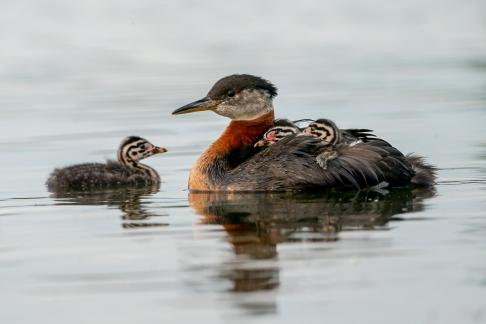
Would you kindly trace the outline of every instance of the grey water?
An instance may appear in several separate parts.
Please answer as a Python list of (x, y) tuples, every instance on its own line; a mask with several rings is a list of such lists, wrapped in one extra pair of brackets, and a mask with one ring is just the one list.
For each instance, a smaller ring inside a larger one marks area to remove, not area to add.
[[(409, 1), (256, 1), (113, 1), (3, 0), (0, 15), (0, 312), (0, 323), (131, 323), (136, 322), (289, 323), (486, 323), (486, 2), (477, 0)], [(186, 190), (188, 173), (200, 153), (221, 133), (228, 121), (210, 112), (171, 117), (171, 110), (204, 96), (216, 79), (232, 73), (250, 73), (266, 77), (278, 86), (279, 94), (274, 103), (277, 116), (294, 119), (328, 117), (341, 127), (370, 128), (405, 153), (417, 152), (441, 169), (435, 191), (392, 190), (384, 195), (374, 192), (245, 195), (231, 194), (191, 194)], [(149, 159), (147, 163), (157, 169), (164, 181), (159, 188), (56, 194), (47, 192), (44, 182), (54, 167), (113, 158), (121, 138), (134, 133), (170, 150), (167, 154)]]

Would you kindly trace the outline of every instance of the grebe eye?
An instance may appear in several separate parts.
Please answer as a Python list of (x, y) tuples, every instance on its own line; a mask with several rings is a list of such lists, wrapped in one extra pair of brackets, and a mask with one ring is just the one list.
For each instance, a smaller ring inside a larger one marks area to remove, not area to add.
[(132, 157), (133, 156), (137, 155), (137, 152), (131, 152)]
[(227, 96), (230, 97), (234, 97), (235, 95), (235, 91), (230, 89), (229, 91), (228, 89)]

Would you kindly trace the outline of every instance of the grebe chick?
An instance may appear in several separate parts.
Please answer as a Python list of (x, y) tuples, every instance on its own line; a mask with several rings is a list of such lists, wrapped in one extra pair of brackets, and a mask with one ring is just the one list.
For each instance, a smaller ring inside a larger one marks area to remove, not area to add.
[[(339, 142), (351, 144), (352, 143), (362, 142), (366, 142), (371, 139), (376, 138), (376, 135), (373, 134), (373, 130), (367, 129), (354, 129), (356, 128), (348, 129), (341, 129), (337, 128), (339, 132)], [(307, 128), (312, 124), (318, 122), (320, 120), (324, 122), (329, 120), (327, 119), (320, 119), (316, 120), (308, 119), (301, 119), (292, 122), (297, 125), (302, 131)]]
[(276, 119), (274, 122), (274, 126), (265, 132), (262, 139), (255, 143), (254, 147), (265, 147), (271, 145), (280, 140), (288, 136), (293, 135), (300, 134), (302, 130), (292, 122), (286, 119)]
[[(336, 149), (336, 145), (341, 143), (342, 141), (341, 133), (339, 129), (333, 121), (326, 119), (318, 119), (307, 126), (303, 131), (304, 134), (314, 136), (318, 138), (325, 145), (321, 152), (316, 157), (316, 161), (323, 169), (327, 169), (327, 162), (338, 157), (338, 152)], [(359, 141), (355, 142), (358, 143)]]
[(339, 129), (334, 122), (328, 119), (319, 119), (310, 123), (303, 131), (304, 134), (310, 135), (314, 136), (318, 138), (326, 145), (335, 145), (341, 142), (342, 138), (341, 133)]
[(359, 188), (371, 187), (386, 181), (392, 187), (402, 187), (411, 185), (415, 172), (408, 158), (384, 140), (374, 139), (352, 145), (339, 146), (338, 156), (327, 163), (327, 168), (323, 169), (316, 162), (316, 158), (326, 146), (323, 142), (312, 136), (287, 136), (264, 149), (259, 151), (252, 151), (254, 145), (274, 124), (274, 113), (273, 100), (277, 93), (276, 87), (268, 81), (259, 77), (243, 74), (235, 74), (223, 78), (216, 82), (204, 98), (190, 103), (173, 111), (174, 115), (203, 111), (211, 111), (231, 119), (230, 124), (219, 138), (202, 153), (190, 173), (188, 187), (192, 191), (294, 191), (322, 189)]
[[(370, 130), (362, 129), (339, 130), (335, 123), (327, 119), (319, 119), (311, 123), (303, 131), (304, 134), (311, 135), (319, 138), (326, 147), (316, 158), (316, 162), (326, 170), (328, 161), (337, 158), (339, 153), (339, 148), (336, 148), (336, 145), (357, 145), (355, 144), (371, 141), (380, 141), (389, 145), (388, 143), (372, 134)], [(418, 155), (412, 154), (407, 154), (406, 158), (415, 173), (410, 182), (417, 186), (429, 186), (434, 185), (437, 171), (435, 167), (425, 162), (424, 158)]]
[(141, 186), (159, 184), (160, 178), (157, 172), (153, 168), (138, 162), (141, 160), (153, 155), (166, 152), (166, 149), (155, 146), (145, 139), (137, 136), (129, 136), (122, 141), (119, 147), (117, 155), (118, 161), (109, 160), (105, 163), (85, 163), (54, 170), (50, 175), (47, 181), (47, 185), (50, 190), (82, 190), (107, 188), (121, 186)]

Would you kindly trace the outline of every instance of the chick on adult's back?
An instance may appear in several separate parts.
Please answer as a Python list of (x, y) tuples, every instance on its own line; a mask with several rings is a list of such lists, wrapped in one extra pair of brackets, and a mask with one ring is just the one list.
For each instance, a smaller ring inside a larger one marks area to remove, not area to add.
[(140, 160), (156, 154), (166, 152), (166, 149), (155, 146), (143, 138), (136, 136), (129, 136), (122, 141), (118, 150), (118, 161), (109, 160), (105, 163), (85, 163), (54, 170), (47, 180), (47, 185), (50, 190), (82, 190), (107, 188), (121, 186), (142, 186), (160, 183), (160, 178), (157, 172), (152, 168), (139, 162)]

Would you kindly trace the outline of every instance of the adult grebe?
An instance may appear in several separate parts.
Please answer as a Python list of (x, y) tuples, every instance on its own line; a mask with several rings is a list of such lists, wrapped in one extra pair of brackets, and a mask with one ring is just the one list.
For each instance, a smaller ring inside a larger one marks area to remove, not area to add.
[(123, 186), (135, 186), (156, 185), (160, 183), (160, 178), (157, 172), (153, 168), (138, 162), (141, 160), (153, 155), (166, 152), (166, 149), (155, 146), (146, 140), (137, 136), (129, 136), (122, 141), (118, 150), (118, 161), (112, 161), (110, 160), (105, 163), (85, 163), (54, 170), (50, 175), (47, 181), (48, 188), (53, 191), (64, 190), (82, 190)]
[(384, 181), (394, 188), (412, 185), (432, 185), (434, 178), (434, 168), (424, 163), (420, 158), (412, 161), (430, 173), (429, 183), (421, 183), (414, 181), (415, 172), (410, 160), (387, 142), (379, 139), (368, 140), (360, 145), (349, 145), (324, 170), (316, 161), (316, 156), (327, 146), (317, 138), (309, 136), (289, 136), (258, 152), (254, 145), (274, 123), (273, 99), (277, 94), (277, 88), (266, 80), (255, 76), (242, 74), (228, 76), (217, 81), (205, 97), (175, 110), (172, 114), (180, 114), (210, 110), (232, 120), (221, 136), (201, 155), (189, 176), (189, 189), (193, 191), (298, 191), (319, 188), (361, 188), (374, 186)]

